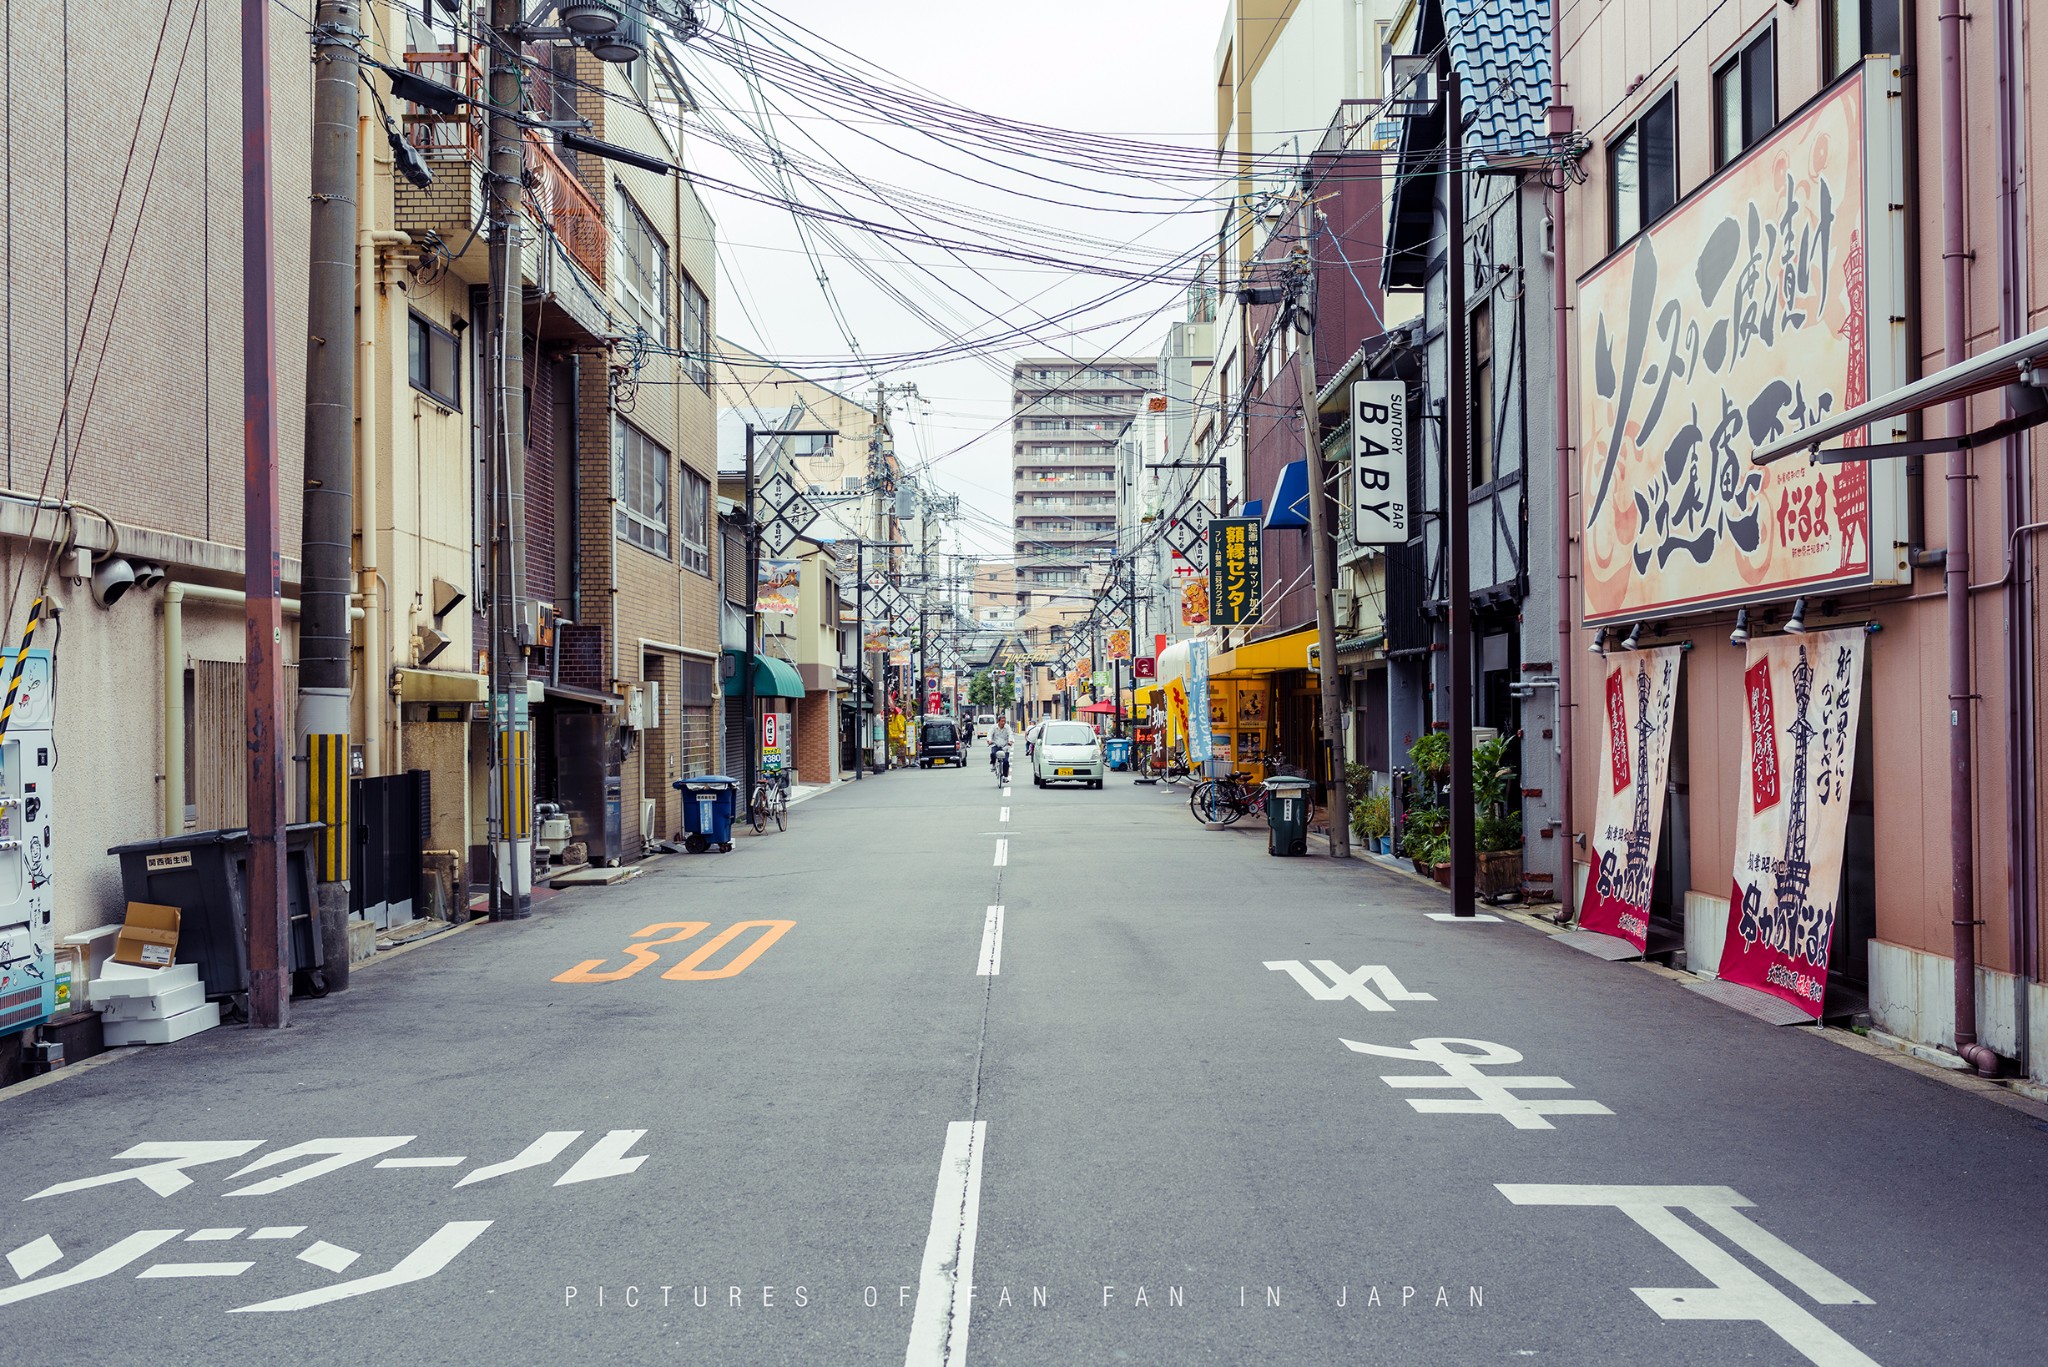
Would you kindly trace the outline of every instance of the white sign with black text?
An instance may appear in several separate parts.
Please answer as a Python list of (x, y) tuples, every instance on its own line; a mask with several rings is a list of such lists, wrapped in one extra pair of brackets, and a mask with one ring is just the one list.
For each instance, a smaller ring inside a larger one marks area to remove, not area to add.
[(1355, 541), (1360, 545), (1405, 544), (1411, 536), (1407, 511), (1407, 403), (1405, 383), (1399, 380), (1356, 381), (1351, 387), (1353, 453), (1351, 478)]

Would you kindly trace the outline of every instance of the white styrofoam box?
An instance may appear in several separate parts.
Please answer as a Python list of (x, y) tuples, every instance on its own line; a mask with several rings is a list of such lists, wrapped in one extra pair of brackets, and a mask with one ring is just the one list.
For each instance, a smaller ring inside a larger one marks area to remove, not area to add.
[(126, 995), (110, 998), (100, 1008), (104, 1021), (135, 1021), (169, 1018), (205, 1004), (205, 984), (193, 981), (145, 995)]
[(103, 1035), (108, 1047), (144, 1044), (166, 1044), (215, 1027), (220, 1023), (220, 1007), (218, 1003), (208, 1002), (201, 1006), (166, 1018), (145, 1020), (123, 1021), (103, 1019)]
[(169, 991), (200, 983), (198, 965), (190, 963), (173, 964), (159, 969), (108, 961), (102, 968), (99, 976), (87, 985), (86, 1000), (91, 1007), (100, 1008), (115, 998), (160, 995)]

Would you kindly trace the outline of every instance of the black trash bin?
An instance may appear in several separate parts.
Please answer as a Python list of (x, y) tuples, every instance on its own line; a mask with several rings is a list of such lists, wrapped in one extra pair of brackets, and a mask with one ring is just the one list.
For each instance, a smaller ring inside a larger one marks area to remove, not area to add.
[(1277, 776), (1265, 780), (1269, 834), (1269, 854), (1279, 856), (1305, 856), (1307, 851), (1307, 835), (1311, 802), (1310, 794), (1315, 785), (1310, 780), (1287, 776)]
[[(194, 832), (115, 847), (107, 852), (120, 859), (125, 899), (179, 907), (181, 914), (176, 961), (197, 964), (209, 1000), (228, 1000), (235, 1009), (244, 1009), (248, 984), (246, 945), (248, 831), (243, 828)], [(315, 921), (317, 908), (312, 841), (325, 828), (319, 823), (297, 823), (286, 829), (286, 883), (289, 913), (290, 964), (295, 991), (324, 996), (324, 951)]]

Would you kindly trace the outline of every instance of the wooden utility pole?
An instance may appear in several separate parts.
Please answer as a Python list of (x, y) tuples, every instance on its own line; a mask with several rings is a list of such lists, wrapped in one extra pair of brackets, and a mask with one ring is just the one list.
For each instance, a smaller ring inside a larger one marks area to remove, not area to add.
[(1292, 318), (1299, 333), (1298, 360), (1319, 662), (1318, 668), (1324, 761), (1329, 778), (1328, 827), (1329, 852), (1332, 858), (1350, 857), (1349, 797), (1343, 737), (1343, 701), (1337, 664), (1334, 601), (1335, 563), (1334, 542), (1320, 432), (1315, 339), (1315, 287), (1313, 245), (1317, 214), (1308, 166), (1303, 167), (1298, 221), (1299, 239)]
[(281, 553), (278, 457), (275, 289), (269, 3), (265, 0), (242, 0), (243, 227), (245, 500), (245, 610), (248, 855), (246, 878), (246, 936), (249, 1024), (263, 1028), (281, 1028), (289, 1022), (289, 911), (285, 873), (286, 810), (284, 780)]

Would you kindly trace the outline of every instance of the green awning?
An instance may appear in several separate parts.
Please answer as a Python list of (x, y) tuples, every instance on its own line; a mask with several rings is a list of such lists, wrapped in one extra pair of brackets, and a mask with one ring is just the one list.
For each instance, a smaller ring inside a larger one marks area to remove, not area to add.
[[(753, 658), (754, 691), (757, 697), (803, 698), (806, 692), (801, 676), (791, 664), (757, 653)], [(743, 651), (728, 649), (725, 654), (735, 659), (735, 668), (723, 684), (726, 697), (743, 697), (745, 692), (745, 681), (737, 666)]]

